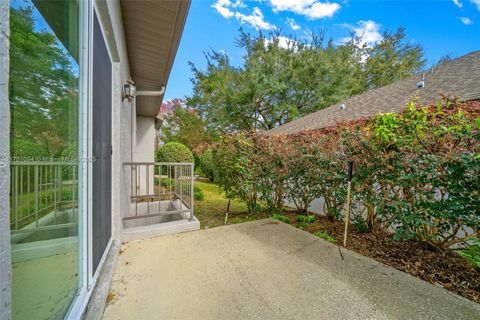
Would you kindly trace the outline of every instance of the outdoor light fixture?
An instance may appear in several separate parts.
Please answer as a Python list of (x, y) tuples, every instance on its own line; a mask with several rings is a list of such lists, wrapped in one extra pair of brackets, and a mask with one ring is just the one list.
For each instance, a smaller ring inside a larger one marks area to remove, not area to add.
[(130, 78), (123, 86), (123, 93), (122, 100), (126, 99), (130, 102), (132, 101), (136, 93), (136, 89), (135, 82)]

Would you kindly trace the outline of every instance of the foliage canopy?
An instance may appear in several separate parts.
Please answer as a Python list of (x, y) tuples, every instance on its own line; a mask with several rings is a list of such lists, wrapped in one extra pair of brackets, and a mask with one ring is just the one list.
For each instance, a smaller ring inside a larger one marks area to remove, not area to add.
[(12, 156), (33, 157), (58, 157), (65, 147), (77, 140), (78, 78), (74, 69), (77, 64), (68, 52), (52, 33), (35, 30), (32, 7), (11, 8), (10, 15), (11, 32), (10, 37), (10, 69), (9, 92), (11, 111), (11, 152)]
[(289, 121), (339, 102), (345, 98), (395, 81), (411, 75), (424, 65), (423, 52), (420, 46), (406, 43), (404, 30), (400, 29), (394, 33), (385, 33), (383, 41), (371, 48), (365, 45), (360, 38), (353, 38), (348, 42), (336, 44), (332, 41), (325, 42), (323, 34), (314, 36), (312, 41), (307, 43), (296, 39), (289, 40), (286, 47), (280, 43), (280, 33), (272, 33), (267, 36), (261, 33), (256, 37), (240, 29), (240, 33), (236, 41), (237, 45), (244, 50), (243, 63), (239, 66), (232, 65), (229, 56), (222, 52), (213, 51), (206, 54), (207, 64), (206, 70), (200, 70), (192, 64), (194, 90), (192, 96), (188, 98), (187, 104), (198, 110), (205, 118), (212, 129), (223, 132), (268, 130)]
[(389, 231), (394, 229), (396, 239), (413, 239), (428, 242), (436, 246), (448, 247), (466, 242), (480, 236), (480, 194), (478, 188), (480, 182), (480, 102), (472, 102), (458, 105), (447, 101), (436, 105), (418, 106), (412, 102), (405, 112), (381, 114), (370, 119), (362, 119), (328, 128), (284, 136), (249, 134), (228, 135), (214, 149), (214, 162), (220, 177), (217, 181), (230, 197), (244, 200), (251, 208), (255, 208), (259, 199), (274, 211), (281, 211), (285, 201), (295, 205), (301, 211), (305, 211), (314, 198), (324, 198), (324, 213), (332, 219), (343, 219), (346, 188), (346, 160), (354, 160), (355, 172), (353, 182), (353, 221), (365, 231), (380, 228)]

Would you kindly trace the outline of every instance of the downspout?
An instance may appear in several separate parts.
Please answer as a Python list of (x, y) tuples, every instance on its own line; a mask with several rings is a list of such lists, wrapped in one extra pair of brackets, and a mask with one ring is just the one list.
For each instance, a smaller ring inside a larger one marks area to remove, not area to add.
[(130, 156), (130, 162), (133, 162), (133, 142), (134, 144), (133, 137), (133, 131), (134, 125), (133, 127), (135, 116), (134, 118), (136, 111), (136, 96), (134, 96), (131, 107), (131, 133)]

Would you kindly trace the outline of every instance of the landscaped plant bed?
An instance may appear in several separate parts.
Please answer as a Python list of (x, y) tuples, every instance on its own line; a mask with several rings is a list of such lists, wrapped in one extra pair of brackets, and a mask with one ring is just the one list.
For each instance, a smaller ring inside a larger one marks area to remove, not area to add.
[[(376, 230), (363, 234), (350, 225), (347, 243), (347, 248), (365, 256), (370, 257), (385, 264), (434, 284), (438, 284), (453, 292), (476, 302), (480, 304), (480, 270), (473, 266), (469, 265), (465, 258), (458, 255), (455, 251), (439, 248), (423, 242), (407, 241), (396, 241), (392, 239), (392, 235), (381, 230)], [(298, 213), (286, 210), (283, 215), (289, 219), (291, 224), (302, 229), (339, 245), (343, 244), (344, 222), (329, 219), (325, 217), (316, 217), (316, 221), (312, 223), (297, 222)]]

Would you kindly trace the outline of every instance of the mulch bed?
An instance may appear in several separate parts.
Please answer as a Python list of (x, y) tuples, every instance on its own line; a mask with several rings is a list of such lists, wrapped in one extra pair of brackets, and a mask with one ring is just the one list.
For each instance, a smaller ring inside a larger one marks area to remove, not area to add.
[[(451, 250), (441, 249), (425, 243), (410, 241), (394, 241), (391, 234), (381, 230), (368, 233), (361, 233), (351, 226), (349, 230), (347, 241), (347, 248), (365, 256), (370, 257), (385, 264), (434, 284), (438, 284), (451, 291), (473, 301), (480, 303), (480, 270), (468, 264), (466, 259)], [(332, 221), (325, 217), (317, 217), (317, 222), (307, 225), (302, 225), (304, 230), (313, 233), (320, 230), (324, 231), (337, 240), (337, 245), (342, 245), (343, 241), (344, 223), (340, 221)], [(283, 212), (290, 220), (292, 225), (297, 226), (296, 213), (289, 211)]]

